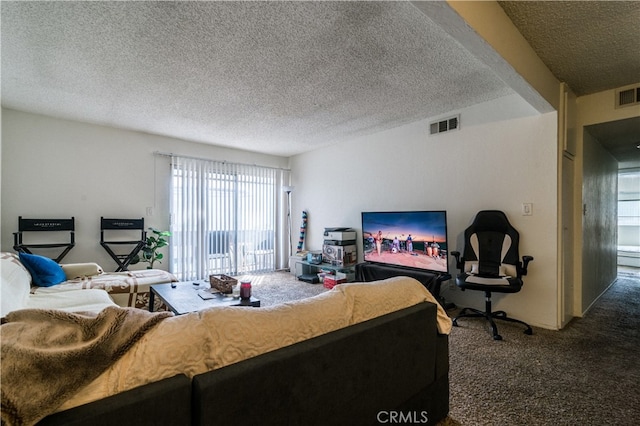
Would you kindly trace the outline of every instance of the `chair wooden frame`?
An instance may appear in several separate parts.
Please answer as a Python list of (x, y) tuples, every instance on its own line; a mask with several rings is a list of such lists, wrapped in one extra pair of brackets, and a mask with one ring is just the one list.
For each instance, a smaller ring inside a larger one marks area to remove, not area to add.
[[(144, 218), (138, 219), (114, 219), (101, 217), (101, 238), (100, 243), (110, 256), (118, 265), (116, 272), (127, 271), (129, 266), (139, 252), (143, 249), (146, 244), (146, 232), (144, 226)], [(140, 231), (140, 240), (105, 240), (105, 231), (115, 231)], [(111, 246), (123, 246), (126, 245), (133, 246), (129, 252), (125, 254), (117, 254)]]
[[(53, 260), (58, 263), (62, 260), (75, 245), (75, 221), (74, 217), (67, 219), (26, 219), (19, 215), (18, 222), (18, 231), (14, 233), (14, 244), (13, 248), (19, 253), (35, 254), (30, 250), (35, 249), (63, 248), (63, 251)], [(69, 242), (52, 243), (48, 242), (44, 243), (26, 243), (23, 238), (23, 232), (59, 232), (62, 231), (69, 231), (70, 235)]]

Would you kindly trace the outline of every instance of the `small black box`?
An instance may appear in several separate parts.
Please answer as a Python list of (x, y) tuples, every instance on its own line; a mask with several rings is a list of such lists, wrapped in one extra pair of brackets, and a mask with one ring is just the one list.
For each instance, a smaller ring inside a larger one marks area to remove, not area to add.
[(320, 280), (317, 274), (303, 274), (299, 276), (298, 275), (298, 280), (306, 282), (313, 284), (316, 284), (320, 282)]

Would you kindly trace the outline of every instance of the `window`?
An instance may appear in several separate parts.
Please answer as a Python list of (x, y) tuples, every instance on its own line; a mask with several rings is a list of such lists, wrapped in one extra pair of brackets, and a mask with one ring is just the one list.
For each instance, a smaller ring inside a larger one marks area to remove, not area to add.
[(618, 264), (620, 265), (640, 267), (640, 170), (625, 170), (619, 172), (618, 179)]
[(171, 271), (181, 280), (201, 279), (213, 274), (233, 275), (271, 271), (282, 268), (282, 259), (288, 258), (283, 251), (286, 229), (282, 224), (284, 211), (282, 186), (289, 183), (289, 174), (287, 170), (180, 157), (172, 157), (171, 237)]

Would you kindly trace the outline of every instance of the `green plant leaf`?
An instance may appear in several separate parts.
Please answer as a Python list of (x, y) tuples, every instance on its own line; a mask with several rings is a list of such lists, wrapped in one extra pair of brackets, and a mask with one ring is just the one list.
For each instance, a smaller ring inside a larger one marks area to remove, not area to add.
[[(156, 236), (148, 235), (145, 242), (145, 246), (141, 250), (141, 254), (138, 258), (138, 262), (141, 261), (148, 263), (147, 269), (152, 269), (156, 261), (160, 263), (160, 261), (165, 256), (157, 250), (170, 244), (166, 238), (172, 235), (169, 231), (162, 231), (152, 227), (147, 228)], [(131, 263), (137, 263), (136, 261)]]

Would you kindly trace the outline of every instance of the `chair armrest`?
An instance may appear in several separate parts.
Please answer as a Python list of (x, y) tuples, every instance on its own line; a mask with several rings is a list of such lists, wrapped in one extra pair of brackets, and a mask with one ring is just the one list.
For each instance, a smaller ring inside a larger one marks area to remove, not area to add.
[(460, 271), (464, 270), (464, 258), (461, 258), (460, 256), (460, 252), (458, 251), (453, 251), (450, 253), (456, 260), (456, 268), (460, 270)]
[(521, 275), (527, 275), (527, 269), (529, 262), (533, 261), (534, 259), (532, 256), (526, 255), (522, 257), (523, 262), (522, 266)]

